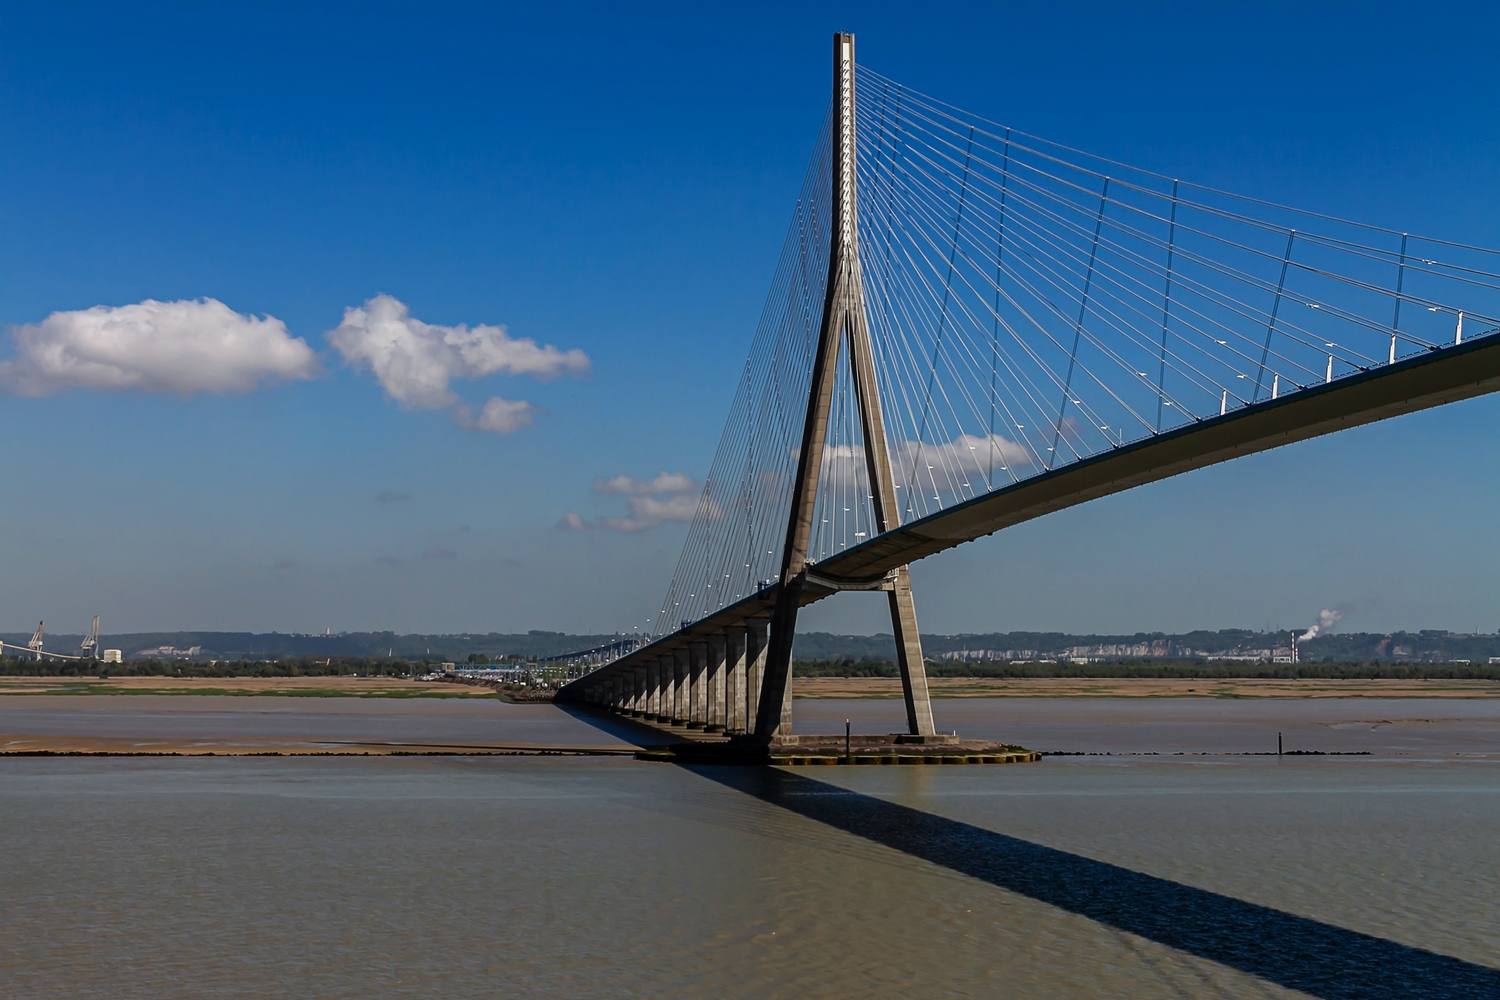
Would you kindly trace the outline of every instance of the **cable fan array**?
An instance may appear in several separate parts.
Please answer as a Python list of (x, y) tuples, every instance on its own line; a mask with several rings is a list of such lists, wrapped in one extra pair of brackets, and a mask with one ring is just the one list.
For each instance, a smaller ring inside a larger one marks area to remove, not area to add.
[[(1500, 326), (1500, 261), (1494, 251), (1368, 226), (1195, 185), (1092, 155), (968, 114), (861, 67), (857, 73), (858, 255), (902, 523), (1141, 439), (1491, 333)], [(826, 119), (731, 414), (656, 629), (661, 634), (747, 595), (778, 571), (827, 271), (829, 143)], [(813, 563), (864, 542), (876, 534), (847, 346), (837, 372), (809, 554)]]
[(830, 235), (830, 115), (826, 115), (807, 170), (747, 361), (742, 370), (730, 412), (669, 590), (655, 626), (654, 634), (662, 635), (752, 593), (777, 576), (792, 486), (796, 469), (827, 280)]

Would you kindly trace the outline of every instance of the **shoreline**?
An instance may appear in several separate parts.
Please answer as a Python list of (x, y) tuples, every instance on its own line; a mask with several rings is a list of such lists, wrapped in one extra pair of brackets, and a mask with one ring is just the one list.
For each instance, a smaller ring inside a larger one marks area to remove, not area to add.
[[(502, 756), (622, 756), (644, 745), (670, 742), (666, 733), (620, 718), (553, 704), (511, 704), (493, 698), (237, 697), (180, 691), (170, 695), (0, 695), (0, 756), (81, 755), (122, 756)], [(939, 730), (962, 739), (1052, 751), (1126, 753), (1313, 751), (1362, 751), (1399, 756), (1500, 755), (1500, 698), (1472, 697), (1352, 697), (1214, 697), (1195, 692), (1185, 697), (1042, 696), (1034, 690), (1031, 697), (941, 697), (932, 704)], [(896, 697), (830, 698), (798, 699), (793, 728), (798, 737), (845, 733), (846, 724), (863, 737), (905, 732), (903, 701)], [(690, 740), (697, 732), (671, 727), (670, 736)]]
[(350, 676), (187, 678), (152, 676), (109, 677), (42, 677), (0, 676), (0, 695), (121, 695), (188, 695), (250, 697), (337, 698), (344, 697), (424, 700), (440, 699), (505, 701), (501, 693), (486, 687), (418, 681), (404, 678)]
[[(1189, 698), (1222, 699), (1435, 698), (1483, 699), (1500, 698), (1500, 681), (1376, 679), (1366, 680), (1325, 679), (1227, 678), (972, 678), (928, 677), (928, 686), (932, 699), (999, 698)], [(797, 678), (794, 683), (794, 697), (807, 700), (838, 699), (901, 699), (901, 681), (896, 678), (816, 678)]]
[(0, 738), (0, 757), (246, 757), (333, 756), (543, 756), (633, 757), (635, 750), (606, 746), (577, 746), (540, 744), (420, 743), (372, 741), (291, 741), (272, 738), (240, 738), (228, 740), (141, 739), (137, 738), (7, 734)]
[[(1212, 678), (973, 678), (929, 677), (929, 689), (933, 699), (996, 698), (1212, 698), (1216, 699), (1313, 698), (1500, 699), (1500, 680)], [(384, 677), (210, 678), (136, 677), (89, 678), (0, 676), (0, 696), (70, 695), (109, 696), (154, 695), (205, 695), (239, 697), (342, 698), (409, 700), (511, 701), (489, 688)], [(800, 700), (901, 698), (901, 686), (898, 678), (799, 677), (794, 680), (794, 697)]]

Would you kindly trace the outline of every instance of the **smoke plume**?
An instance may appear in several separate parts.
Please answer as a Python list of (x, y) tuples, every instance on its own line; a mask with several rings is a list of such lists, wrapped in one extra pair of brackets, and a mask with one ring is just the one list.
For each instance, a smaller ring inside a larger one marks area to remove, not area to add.
[(1304, 642), (1316, 638), (1323, 632), (1330, 629), (1345, 616), (1345, 612), (1338, 610), (1323, 609), (1318, 616), (1318, 624), (1312, 626), (1303, 634), (1299, 637), (1298, 642)]

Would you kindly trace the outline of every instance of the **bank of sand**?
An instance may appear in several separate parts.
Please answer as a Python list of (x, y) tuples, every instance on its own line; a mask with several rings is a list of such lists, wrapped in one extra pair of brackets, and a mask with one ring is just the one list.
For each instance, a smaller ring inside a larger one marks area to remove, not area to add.
[[(493, 698), (255, 697), (195, 694), (88, 695), (38, 693), (0, 696), (0, 755), (35, 753), (136, 754), (451, 754), (576, 753), (629, 755), (634, 745), (661, 742), (662, 736), (614, 716), (588, 713), (552, 704), (510, 704)], [(1047, 752), (1139, 754), (1274, 754), (1280, 732), (1287, 750), (1374, 754), (1406, 758), (1500, 758), (1500, 697), (1215, 697), (1196, 692), (1179, 697), (968, 697), (935, 699), (933, 713), (939, 729), (970, 739), (1009, 743)], [(900, 699), (881, 697), (799, 699), (794, 709), (794, 732), (842, 734), (846, 717), (856, 733), (892, 733), (905, 729), (904, 707)]]
[(32, 677), (0, 676), (0, 695), (72, 694), (89, 695), (256, 695), (300, 697), (456, 698), (497, 697), (491, 688), (446, 683), (424, 682), (406, 678), (339, 676), (292, 677), (188, 678), (149, 676), (113, 677)]
[[(1352, 680), (1089, 678), (934, 678), (928, 680), (934, 698), (1133, 698), (1137, 697), (1302, 698), (1500, 698), (1500, 680)], [(0, 677), (0, 695), (200, 695), (457, 699), (499, 699), (490, 688), (383, 677), (332, 676), (283, 678), (59, 677)], [(795, 697), (807, 699), (901, 698), (902, 692), (898, 678), (797, 678), (794, 685)]]
[(425, 698), (240, 696), (210, 693), (138, 694), (130, 696), (42, 693), (0, 695), (0, 754), (46, 753), (232, 755), (263, 754), (421, 754), (612, 753), (631, 752), (631, 744), (549, 704), (510, 704), (494, 698)]
[[(1478, 680), (1397, 680), (1393, 679), (1351, 680), (1230, 679), (1084, 678), (961, 678), (929, 677), (930, 694), (935, 698), (1129, 698), (1138, 697), (1299, 698), (1500, 698), (1500, 681)], [(902, 687), (897, 678), (817, 678), (797, 678), (794, 687), (796, 697), (812, 699), (902, 698)]]

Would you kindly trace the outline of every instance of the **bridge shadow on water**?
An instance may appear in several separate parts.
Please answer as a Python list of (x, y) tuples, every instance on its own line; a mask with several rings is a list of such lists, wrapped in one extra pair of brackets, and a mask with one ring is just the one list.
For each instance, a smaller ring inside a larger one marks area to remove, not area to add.
[(1327, 1000), (1411, 1000), (1421, 998), (1500, 998), (1500, 971), (1077, 855), (925, 812), (775, 768), (682, 765), (693, 773), (826, 825), (1019, 894), (1179, 950)]

